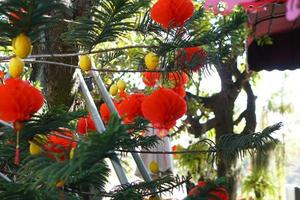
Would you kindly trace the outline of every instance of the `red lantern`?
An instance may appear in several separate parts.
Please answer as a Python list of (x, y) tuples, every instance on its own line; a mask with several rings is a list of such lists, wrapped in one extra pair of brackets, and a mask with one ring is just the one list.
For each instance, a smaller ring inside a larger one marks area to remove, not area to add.
[[(53, 159), (57, 158), (62, 161), (65, 160), (67, 154), (68, 156), (71, 150), (71, 149), (76, 147), (76, 142), (72, 141), (71, 138), (73, 137), (73, 133), (65, 129), (60, 132), (54, 131), (50, 134), (47, 136), (48, 140), (48, 141), (44, 146), (46, 153), (49, 158), (53, 158)], [(64, 138), (67, 137), (69, 138)]]
[(119, 97), (121, 100), (123, 99), (126, 99), (127, 98), (127, 94), (123, 89), (121, 92), (120, 90)]
[(16, 133), (17, 134), (16, 141), (15, 164), (19, 166), (19, 133), (22, 127), (22, 122), (30, 119), (32, 115), (36, 112), (43, 106), (44, 98), (40, 91), (34, 87), (30, 85), (29, 81), (23, 81), (19, 79), (12, 78), (7, 80), (6, 80), (4, 84), (0, 85), (0, 119), (9, 122), (13, 122)]
[(177, 67), (195, 72), (199, 70), (203, 67), (207, 60), (208, 55), (207, 54), (205, 50), (200, 47), (188, 47), (190, 48), (185, 48), (180, 50), (177, 54), (176, 60), (176, 64), (179, 66)]
[(88, 131), (96, 131), (96, 128), (90, 113), (89, 113), (87, 117), (80, 118), (78, 121), (77, 126), (77, 133), (84, 135), (88, 133)]
[[(110, 112), (108, 107), (106, 103), (103, 103), (100, 107), (100, 113), (102, 120), (106, 123), (108, 123), (110, 118)], [(117, 109), (119, 103), (118, 103), (114, 101), (114, 104)]]
[(108, 107), (106, 103), (103, 103), (100, 107), (100, 114), (102, 119), (105, 123), (109, 123), (108, 122), (110, 118), (110, 112)]
[(2, 71), (0, 71), (0, 81), (3, 81), (4, 79), (4, 72)]
[(177, 72), (173, 72), (168, 74), (168, 79), (172, 82), (173, 82), (175, 87), (180, 86), (182, 86), (188, 83), (189, 79), (186, 73)]
[(132, 123), (138, 116), (142, 116), (141, 105), (145, 97), (145, 95), (140, 93), (135, 93), (137, 94), (132, 94), (128, 96), (128, 97), (118, 104), (118, 110), (125, 124)]
[(209, 200), (218, 200), (214, 197), (217, 196), (216, 197), (221, 200), (229, 200), (229, 195), (226, 189), (225, 188), (220, 186), (221, 187), (214, 188), (209, 190), (205, 196), (202, 193), (201, 195), (201, 190), (198, 189), (203, 188), (208, 184), (206, 182), (202, 181), (198, 182), (198, 185), (191, 190), (188, 195), (192, 197), (196, 197), (200, 195), (204, 198), (205, 197)]
[(193, 15), (194, 11), (194, 6), (191, 0), (158, 0), (153, 6), (151, 10), (151, 18), (155, 21), (162, 25), (165, 29), (183, 26), (186, 21)]
[(160, 78), (161, 74), (157, 72), (146, 72), (144, 73), (143, 74), (143, 81), (146, 86), (153, 87), (156, 85)]
[(176, 88), (171, 89), (179, 95), (179, 96), (183, 97), (187, 96), (186, 95), (185, 87), (183, 85), (179, 85), (175, 87)]
[(5, 81), (6, 84), (0, 85), (0, 96), (1, 94), (0, 103), (0, 119), (9, 122), (19, 122), (27, 120), (31, 118), (31, 116), (41, 108), (44, 102), (44, 98), (42, 94), (39, 90), (32, 86), (30, 84), (28, 81), (23, 81), (19, 79), (12, 78)]
[(187, 112), (187, 107), (186, 103), (183, 98), (170, 89), (161, 88), (145, 98), (142, 104), (142, 111), (145, 118), (150, 121), (155, 128), (164, 130), (168, 130), (175, 126), (177, 120), (183, 116)]

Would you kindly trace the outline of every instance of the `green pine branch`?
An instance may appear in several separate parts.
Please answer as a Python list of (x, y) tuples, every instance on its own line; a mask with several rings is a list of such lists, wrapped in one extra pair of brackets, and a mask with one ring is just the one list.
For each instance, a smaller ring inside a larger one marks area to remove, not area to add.
[(280, 129), (282, 125), (282, 123), (277, 123), (277, 124), (270, 126), (266, 128), (260, 133), (252, 133), (234, 134), (230, 134), (222, 136), (219, 140), (214, 148), (218, 151), (217, 156), (222, 156), (224, 160), (229, 162), (238, 157), (242, 158), (248, 153), (254, 153), (259, 150), (259, 151), (263, 152), (264, 146), (268, 143), (276, 143), (279, 141), (273, 137), (272, 138), (272, 133)]
[(15, 37), (21, 33), (25, 33), (29, 35), (32, 41), (37, 40), (42, 32), (48, 29), (53, 27), (59, 19), (62, 13), (68, 12), (68, 8), (59, 0), (42, 0), (44, 1), (36, 0), (26, 0), (22, 1), (18, 0), (5, 0), (1, 1), (0, 8), (0, 31), (0, 46), (6, 46), (11, 44), (11, 39)]
[[(133, 183), (126, 185), (122, 185), (110, 192), (113, 194), (112, 199), (117, 200), (131, 199), (138, 200), (142, 200), (144, 196), (148, 196), (166, 192), (172, 192), (176, 188), (181, 188), (183, 184), (187, 182), (190, 178), (181, 177), (176, 177), (168, 175), (157, 179), (150, 182), (143, 182)], [(157, 188), (158, 191), (155, 193), (151, 192), (152, 187), (153, 188)]]
[(68, 112), (65, 108), (61, 107), (55, 107), (51, 108), (47, 111), (40, 114), (36, 115), (30, 120), (26, 122), (25, 123), (23, 129), (22, 129), (20, 134), (22, 139), (27, 140), (28, 140), (32, 139), (35, 135), (40, 134), (44, 135), (49, 133), (53, 131), (60, 131), (62, 127), (63, 128), (67, 128), (73, 130), (75, 129), (71, 122), (79, 118), (87, 115), (87, 112), (82, 110), (78, 111)]
[(70, 31), (64, 34), (64, 38), (67, 42), (71, 43), (75, 43), (85, 49), (90, 50), (98, 44), (101, 43), (115, 40), (118, 37), (122, 36), (129, 31), (134, 30), (135, 24), (134, 17), (138, 15), (142, 8), (148, 7), (150, 0), (103, 0), (98, 2), (90, 11), (86, 16), (77, 19), (73, 24)]

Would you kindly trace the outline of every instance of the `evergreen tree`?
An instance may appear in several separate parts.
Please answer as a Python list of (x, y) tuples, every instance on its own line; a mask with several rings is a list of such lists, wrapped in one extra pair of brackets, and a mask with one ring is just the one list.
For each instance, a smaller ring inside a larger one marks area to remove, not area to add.
[[(210, 97), (202, 97), (197, 94), (187, 93), (186, 100), (196, 102), (212, 111), (216, 117), (208, 120), (206, 124), (200, 124), (200, 118), (191, 117), (196, 114), (188, 111), (186, 122), (191, 125), (190, 132), (199, 137), (214, 127), (216, 131), (216, 140), (205, 151), (218, 165), (218, 176), (227, 176), (230, 183), (234, 183), (234, 178), (229, 176), (231, 166), (238, 157), (261, 148), (268, 142), (277, 142), (270, 134), (282, 126), (278, 124), (267, 128), (261, 133), (254, 133), (256, 124), (255, 113), (255, 98), (248, 79), (250, 75), (247, 70), (241, 71), (236, 67), (236, 59), (243, 51), (243, 43), (246, 32), (245, 25), (246, 15), (241, 9), (228, 16), (211, 16), (199, 4), (191, 18), (180, 27), (164, 27), (152, 20), (149, 10), (153, 3), (148, 0), (109, 0), (89, 1), (85, 0), (71, 1), (47, 0), (3, 0), (0, 6), (0, 46), (7, 55), (0, 58), (1, 62), (7, 62), (17, 47), (17, 39), (12, 39), (24, 34), (29, 37), (33, 45), (32, 56), (24, 56), (24, 61), (29, 64), (25, 74), (33, 82), (40, 80), (48, 106), (44, 112), (35, 115), (23, 122), (23, 126), (20, 130), (10, 125), (2, 127), (0, 142), (0, 160), (1, 164), (0, 197), (4, 199), (92, 199), (102, 197), (109, 197), (113, 199), (141, 199), (160, 193), (167, 192), (189, 181), (189, 177), (180, 178), (168, 175), (152, 181), (121, 185), (112, 191), (104, 191), (110, 170), (104, 159), (113, 157), (113, 152), (122, 153), (132, 152), (136, 148), (149, 149), (157, 144), (158, 138), (154, 136), (150, 137), (142, 137), (139, 132), (146, 130), (148, 122), (143, 119), (137, 119), (134, 123), (124, 125), (117, 115), (111, 115), (105, 132), (100, 135), (91, 130), (87, 136), (77, 136), (74, 124), (79, 118), (88, 115), (82, 111), (67, 112), (73, 103), (77, 89), (72, 78), (78, 62), (77, 56), (86, 55), (96, 61), (96, 71), (110, 73), (146, 72), (143, 61), (145, 51), (151, 51), (160, 56), (160, 67), (153, 70), (163, 74), (163, 81), (167, 79), (169, 72), (180, 75), (183, 71), (192, 78), (192, 72), (199, 63), (195, 61), (181, 63), (177, 52), (185, 48), (201, 46), (207, 52), (208, 58), (207, 65), (214, 65), (221, 79), (222, 91)], [(237, 120), (233, 120), (234, 103), (241, 89), (246, 90), (248, 98), (247, 108)], [(209, 189), (225, 184), (217, 180), (216, 182), (205, 186), (199, 199), (208, 199), (203, 195), (210, 194)], [(246, 125), (242, 134), (234, 134), (233, 127), (244, 118), (246, 119)], [(113, 43), (120, 42), (130, 34), (136, 34), (131, 39), (128, 46), (111, 47)], [(52, 137), (67, 144), (64, 148), (48, 145)], [(20, 146), (20, 165), (14, 163), (15, 145)], [(20, 145), (14, 134), (15, 130), (20, 137)], [(67, 109), (54, 108), (62, 103)], [(10, 69), (10, 75), (14, 76), (13, 72), (20, 73)], [(14, 49), (9, 47), (13, 42)], [(211, 18), (216, 20), (210, 23)]]

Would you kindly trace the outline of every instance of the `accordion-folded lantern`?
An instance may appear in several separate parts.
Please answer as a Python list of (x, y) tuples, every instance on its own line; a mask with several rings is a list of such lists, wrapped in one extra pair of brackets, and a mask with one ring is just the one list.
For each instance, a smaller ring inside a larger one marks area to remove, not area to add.
[[(271, 2), (270, 0), (263, 0), (261, 1), (255, 1), (254, 6), (252, 4), (252, 10), (248, 9), (248, 24), (250, 29), (253, 34), (247, 39), (247, 57), (250, 70), (256, 71), (265, 70), (284, 70), (289, 69), (291, 70), (300, 68), (300, 17), (292, 21), (288, 21), (286, 16), (287, 10), (287, 0), (280, 0)], [(273, 44), (269, 45), (258, 45), (256, 39), (266, 35), (270, 36), (272, 40)], [(257, 7), (254, 7), (256, 3)]]

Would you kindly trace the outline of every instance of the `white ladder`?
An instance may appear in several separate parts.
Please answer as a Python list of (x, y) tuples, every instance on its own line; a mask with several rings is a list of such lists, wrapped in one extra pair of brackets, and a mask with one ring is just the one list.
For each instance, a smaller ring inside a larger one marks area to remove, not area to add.
[[(80, 69), (76, 69), (75, 73), (78, 77), (80, 82), (80, 88), (86, 102), (87, 107), (94, 121), (97, 131), (101, 133), (106, 130), (103, 122), (100, 116), (97, 108), (91, 95), (87, 85)], [(94, 63), (92, 63), (92, 68), (91, 73), (94, 80), (98, 88), (104, 99), (104, 101), (107, 105), (111, 113), (116, 113), (120, 118), (120, 116), (102, 80), (98, 71), (93, 71), (96, 69)], [(127, 178), (119, 160), (116, 154), (114, 154), (110, 159), (116, 173), (121, 184), (128, 184), (129, 182)], [(134, 160), (144, 180), (147, 182), (153, 181), (143, 161), (138, 153), (131, 153)], [(152, 188), (151, 191), (152, 193), (156, 193), (156, 188)], [(161, 199), (157, 193), (155, 197), (159, 200)]]

